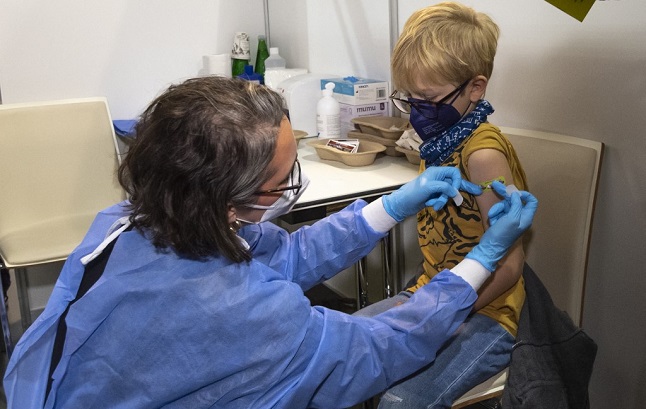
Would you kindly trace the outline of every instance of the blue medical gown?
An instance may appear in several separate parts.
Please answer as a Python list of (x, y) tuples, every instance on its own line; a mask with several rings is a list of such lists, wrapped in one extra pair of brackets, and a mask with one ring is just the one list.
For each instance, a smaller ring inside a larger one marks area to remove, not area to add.
[(87, 294), (72, 306), (67, 316), (67, 338), (49, 398), (44, 400), (53, 343), (59, 317), (76, 294), (84, 270), (79, 259), (97, 247), (114, 221), (128, 213), (119, 204), (100, 213), (82, 243), (67, 260), (44, 312), (21, 338), (9, 363), (4, 382), (10, 408), (289, 408), (344, 408), (366, 399), (431, 361), (439, 347), (467, 316), (477, 296), (470, 285), (446, 270), (404, 304), (374, 318), (356, 317), (310, 304), (302, 292), (365, 256), (382, 236), (369, 227), (360, 212), (366, 202), (359, 201), (328, 218), (290, 234), (269, 222), (243, 228), (239, 233), (250, 244), (254, 259), (248, 263), (234, 263), (221, 257), (200, 261), (183, 259), (171, 251), (158, 251), (137, 229), (120, 234), (102, 277)]

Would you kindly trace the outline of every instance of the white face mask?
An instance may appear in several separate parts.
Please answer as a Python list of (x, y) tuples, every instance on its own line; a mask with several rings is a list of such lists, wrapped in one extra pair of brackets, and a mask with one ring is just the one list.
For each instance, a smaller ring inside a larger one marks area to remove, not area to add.
[(239, 218), (236, 220), (249, 224), (255, 224), (277, 218), (290, 212), (309, 184), (309, 180), (306, 175), (302, 173), (301, 176), (301, 182), (302, 186), (297, 194), (292, 189), (284, 191), (283, 193), (276, 202), (269, 206), (254, 204), (245, 206), (253, 209), (266, 210), (262, 216), (259, 222), (252, 222)]

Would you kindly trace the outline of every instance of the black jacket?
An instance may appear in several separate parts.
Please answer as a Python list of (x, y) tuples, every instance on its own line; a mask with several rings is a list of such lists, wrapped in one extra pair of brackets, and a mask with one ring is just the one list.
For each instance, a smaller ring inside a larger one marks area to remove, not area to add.
[(512, 352), (507, 381), (502, 398), (503, 409), (580, 409), (589, 408), (588, 386), (597, 349), (597, 344), (575, 325), (567, 313), (556, 308), (548, 292), (540, 280), (529, 266), (525, 264), (523, 275), (525, 280), (526, 298), (520, 317), (516, 341)]

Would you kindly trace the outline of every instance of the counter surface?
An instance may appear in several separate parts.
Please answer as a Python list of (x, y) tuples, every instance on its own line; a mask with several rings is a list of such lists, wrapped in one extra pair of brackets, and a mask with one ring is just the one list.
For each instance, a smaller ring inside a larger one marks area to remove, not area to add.
[(319, 158), (314, 148), (307, 144), (314, 138), (301, 139), (298, 148), (298, 157), (303, 171), (310, 180), (310, 184), (294, 207), (294, 211), (329, 205), (391, 192), (395, 190), (418, 175), (418, 165), (411, 164), (405, 157), (395, 157), (379, 154), (374, 162), (370, 165), (358, 167), (349, 166), (337, 161), (323, 160)]

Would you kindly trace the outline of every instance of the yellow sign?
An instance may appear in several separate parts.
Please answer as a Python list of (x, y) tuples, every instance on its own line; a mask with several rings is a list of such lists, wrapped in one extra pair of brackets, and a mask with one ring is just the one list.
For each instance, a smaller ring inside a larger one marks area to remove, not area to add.
[(549, 3), (553, 5), (569, 15), (573, 17), (582, 22), (586, 16), (593, 4), (594, 4), (595, 0), (545, 0)]

